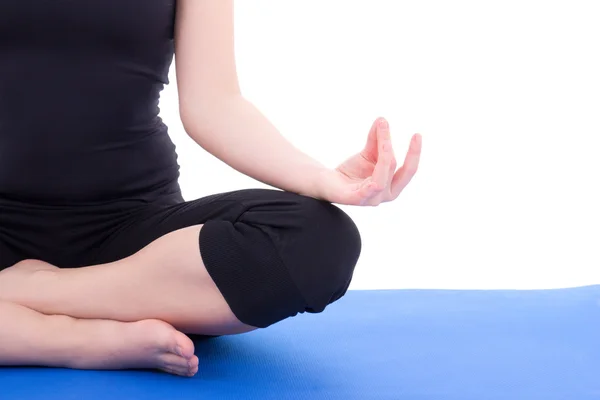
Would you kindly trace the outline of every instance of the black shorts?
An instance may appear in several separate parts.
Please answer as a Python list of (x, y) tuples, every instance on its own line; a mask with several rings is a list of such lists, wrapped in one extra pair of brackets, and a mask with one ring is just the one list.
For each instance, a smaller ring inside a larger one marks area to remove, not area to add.
[(301, 312), (322, 312), (327, 305), (343, 296), (348, 288), (361, 248), (360, 233), (351, 218), (338, 207), (326, 202), (288, 192), (268, 189), (247, 189), (213, 195), (191, 201), (184, 201), (180, 192), (150, 199), (130, 199), (98, 204), (51, 206), (0, 198), (0, 271), (26, 258), (42, 260), (62, 268), (72, 268), (111, 262), (130, 256), (168, 232), (203, 223), (199, 239), (199, 251), (207, 270), (238, 319), (251, 326), (264, 327)]

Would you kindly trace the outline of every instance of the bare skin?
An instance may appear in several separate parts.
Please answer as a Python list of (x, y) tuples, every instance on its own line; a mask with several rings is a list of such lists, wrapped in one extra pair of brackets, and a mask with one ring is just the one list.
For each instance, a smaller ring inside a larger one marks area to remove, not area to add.
[(191, 340), (181, 332), (212, 335), (238, 334), (256, 329), (241, 323), (233, 314), (203, 265), (197, 243), (201, 224), (172, 232), (158, 239), (128, 258), (109, 264), (70, 269), (60, 269), (48, 263), (36, 260), (26, 260), (0, 272), (0, 361), (0, 365), (18, 365), (29, 364), (91, 369), (155, 368), (178, 375), (191, 376), (198, 371), (198, 361)]
[[(179, 375), (190, 376), (198, 370), (198, 360), (193, 354), (193, 343), (181, 332), (215, 334), (243, 333), (255, 328), (243, 325), (236, 319), (204, 268), (199, 255), (197, 236), (200, 226), (159, 241), (136, 255), (114, 263), (100, 266), (89, 266), (76, 270), (61, 270), (37, 260), (26, 260), (0, 273), (0, 365), (38, 365), (80, 368), (156, 368)], [(185, 94), (186, 109), (203, 109), (201, 99), (207, 98), (216, 100), (239, 92), (233, 54), (233, 32), (233, 0), (182, 0), (177, 3), (176, 41), (178, 88)], [(174, 243), (181, 238), (186, 245)]]
[(5, 302), (0, 302), (0, 365), (21, 365), (89, 369), (151, 368), (182, 376), (192, 376), (197, 372), (199, 360), (194, 354), (194, 346), (190, 339), (166, 323), (158, 320), (148, 320), (131, 323), (124, 323), (106, 320), (80, 320), (65, 316), (55, 315), (49, 316), (16, 304)]
[[(133, 366), (146, 366), (184, 375), (197, 369), (197, 359), (192, 356), (193, 345), (182, 332), (205, 334), (231, 334), (247, 332), (256, 328), (242, 324), (234, 315), (204, 268), (199, 252), (197, 236), (201, 227), (197, 226), (159, 239), (131, 257), (107, 265), (87, 266), (73, 270), (61, 270), (37, 260), (26, 260), (0, 273), (0, 365), (19, 364), (56, 365), (89, 368), (129, 368)], [(233, 34), (233, 0), (182, 0), (177, 3), (175, 30), (177, 62), (177, 82), (186, 126), (193, 126), (204, 118), (189, 110), (203, 110), (204, 99), (210, 99), (209, 103), (224, 103), (220, 99), (239, 96), (239, 86), (234, 57)], [(174, 360), (177, 345), (186, 349), (182, 360)], [(184, 359), (191, 360), (191, 367), (179, 366)], [(69, 338), (73, 348), (65, 348), (65, 338)], [(207, 107), (205, 115), (213, 115), (213, 110)], [(81, 343), (87, 341), (89, 348), (81, 349)], [(53, 332), (38, 337), (35, 332)]]
[[(198, 238), (202, 225), (197, 225), (166, 234), (130, 257), (107, 264), (62, 270), (40, 260), (24, 260), (0, 273), (0, 365), (36, 365), (91, 369), (151, 368), (190, 377), (198, 371), (198, 358), (194, 356), (193, 342), (182, 332), (212, 335), (238, 334), (255, 330), (237, 319), (206, 270), (198, 246)], [(241, 96), (236, 70), (233, 34), (233, 0), (181, 0), (178, 4), (176, 28), (177, 79), (182, 122), (189, 136), (211, 153), (244, 174), (282, 189), (300, 193), (317, 192), (316, 197), (337, 203), (374, 206), (395, 199), (416, 172), (420, 153), (420, 136), (415, 136), (404, 166), (394, 174), (396, 164), (386, 123), (383, 130), (372, 129), (365, 150), (330, 173), (322, 173), (321, 167), (284, 141), (269, 121)], [(311, 171), (320, 173), (313, 179), (305, 178)], [(262, 162), (257, 162), (253, 154), (260, 154)], [(266, 155), (263, 149), (277, 147)]]
[(47, 263), (35, 260), (26, 260), (0, 273), (0, 300), (16, 303), (48, 315), (68, 315), (75, 318), (96, 319), (107, 319), (124, 322), (133, 322), (149, 319), (158, 319), (166, 322), (183, 332), (196, 334), (223, 335), (248, 332), (256, 328), (241, 323), (234, 315), (204, 266), (198, 246), (201, 224), (172, 232), (161, 237), (131, 256), (113, 263), (70, 269), (59, 269)]

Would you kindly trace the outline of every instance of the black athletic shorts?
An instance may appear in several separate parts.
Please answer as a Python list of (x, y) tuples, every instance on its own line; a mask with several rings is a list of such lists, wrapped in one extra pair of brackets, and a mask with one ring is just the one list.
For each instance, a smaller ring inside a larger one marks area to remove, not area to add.
[(0, 198), (0, 271), (26, 258), (42, 260), (62, 268), (73, 268), (116, 261), (131, 255), (165, 234), (189, 226), (203, 224), (199, 239), (199, 251), (207, 270), (238, 319), (251, 326), (264, 327), (301, 312), (322, 312), (327, 305), (343, 296), (349, 286), (361, 249), (361, 238), (357, 227), (347, 214), (331, 203), (288, 192), (268, 189), (247, 189), (212, 195), (192, 201), (184, 201), (181, 192), (137, 199), (126, 199), (96, 204), (46, 205)]

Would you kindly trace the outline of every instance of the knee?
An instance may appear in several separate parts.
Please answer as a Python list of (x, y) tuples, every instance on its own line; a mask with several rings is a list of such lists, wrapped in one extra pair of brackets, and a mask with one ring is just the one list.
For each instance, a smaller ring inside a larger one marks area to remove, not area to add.
[(247, 325), (263, 328), (289, 317), (305, 312), (316, 313), (323, 311), (329, 304), (341, 298), (349, 287), (361, 250), (361, 236), (353, 220), (337, 206), (327, 202), (286, 192), (264, 191), (254, 204), (246, 204), (246, 210), (234, 221), (211, 220), (204, 225), (200, 234), (200, 249), (205, 267), (237, 318)]
[(12, 268), (17, 269), (22, 271), (26, 270), (34, 272), (34, 271), (49, 270), (58, 270), (57, 267), (47, 262), (36, 259), (24, 259), (19, 261), (12, 266)]
[(306, 306), (305, 311), (313, 313), (322, 312), (326, 306), (341, 298), (346, 292), (350, 284), (356, 264), (360, 256), (362, 244), (360, 232), (351, 217), (338, 207), (330, 203), (310, 198), (301, 198), (299, 212), (302, 225), (295, 239), (295, 243), (283, 251), (285, 258), (284, 262), (304, 299)]

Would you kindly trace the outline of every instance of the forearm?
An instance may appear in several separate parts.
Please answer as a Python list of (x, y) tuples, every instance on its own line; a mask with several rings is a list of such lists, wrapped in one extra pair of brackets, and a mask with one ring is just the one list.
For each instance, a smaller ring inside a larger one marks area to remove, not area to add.
[(317, 175), (327, 169), (323, 165), (307, 155), (291, 144), (263, 114), (250, 102), (241, 96), (231, 97), (204, 105), (199, 105), (197, 110), (189, 111), (188, 115), (182, 116), (184, 127), (190, 137), (204, 149), (236, 170), (266, 184), (288, 191), (314, 197), (316, 195), (314, 185)]

